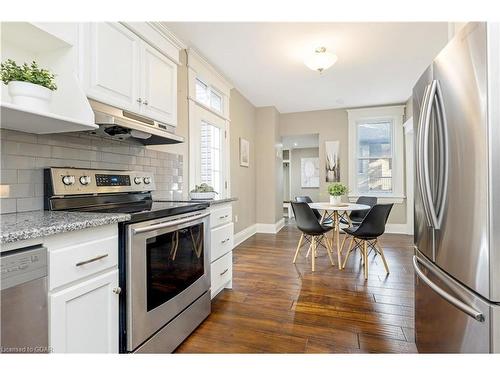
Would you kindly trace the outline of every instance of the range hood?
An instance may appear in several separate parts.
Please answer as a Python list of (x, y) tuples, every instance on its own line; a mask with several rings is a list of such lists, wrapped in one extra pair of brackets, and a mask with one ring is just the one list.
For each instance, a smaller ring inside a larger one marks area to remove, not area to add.
[(95, 114), (95, 122), (100, 128), (94, 132), (106, 137), (122, 139), (131, 138), (145, 145), (156, 145), (180, 143), (184, 142), (184, 138), (173, 133), (174, 127), (118, 108), (89, 99), (89, 102)]

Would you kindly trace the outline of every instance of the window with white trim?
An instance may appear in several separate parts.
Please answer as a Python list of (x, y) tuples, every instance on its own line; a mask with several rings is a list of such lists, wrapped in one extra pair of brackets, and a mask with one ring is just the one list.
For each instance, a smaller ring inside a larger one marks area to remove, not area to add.
[(402, 201), (404, 197), (404, 143), (402, 122), (404, 106), (386, 107), (365, 108), (354, 110), (348, 110), (349, 124), (349, 179), (350, 196), (354, 199), (362, 195), (393, 198), (394, 202)]
[(357, 163), (358, 167), (357, 174), (357, 190), (360, 194), (371, 193), (393, 193), (392, 169), (393, 149), (393, 139), (392, 135), (393, 129), (393, 124), (391, 120), (363, 121), (357, 124)]
[(200, 130), (200, 161), (201, 165), (200, 172), (200, 182), (205, 183), (213, 187), (216, 192), (222, 192), (222, 187), (223, 183), (222, 178), (223, 174), (222, 167), (223, 153), (222, 155), (223, 133), (220, 128), (205, 121), (201, 121)]

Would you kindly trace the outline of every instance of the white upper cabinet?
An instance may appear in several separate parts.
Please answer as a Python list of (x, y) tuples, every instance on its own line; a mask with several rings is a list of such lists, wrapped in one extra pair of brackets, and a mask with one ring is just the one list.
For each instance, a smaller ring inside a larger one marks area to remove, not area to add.
[(136, 112), (140, 110), (138, 90), (139, 70), (139, 51), (140, 41), (138, 37), (120, 24), (100, 22), (88, 25), (86, 36), (88, 37), (87, 49), (84, 53), (85, 88), (88, 96), (115, 106)]
[(142, 71), (143, 75), (141, 81), (142, 93), (141, 95), (144, 115), (171, 124), (175, 124), (177, 115), (177, 103), (176, 99), (177, 87), (177, 65), (160, 53), (154, 48), (144, 43), (144, 47), (141, 49), (142, 55)]
[[(83, 25), (82, 73), (85, 89), (88, 97), (153, 119), (160, 122), (175, 126), (177, 122), (177, 64), (178, 56), (170, 59), (164, 51), (154, 47), (130, 29), (119, 23), (106, 23), (102, 22)], [(156, 38), (162, 37), (152, 28), (144, 28), (151, 33), (157, 33)]]

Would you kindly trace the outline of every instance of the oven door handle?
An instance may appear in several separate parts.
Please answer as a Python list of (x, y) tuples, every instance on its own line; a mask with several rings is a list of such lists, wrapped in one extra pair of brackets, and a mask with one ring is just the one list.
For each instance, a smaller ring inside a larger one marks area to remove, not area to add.
[(171, 227), (195, 221), (199, 219), (204, 218), (210, 215), (210, 212), (207, 213), (191, 216), (187, 218), (175, 220), (170, 221), (152, 225), (145, 227), (132, 229), (133, 234), (139, 234), (155, 230), (160, 229)]

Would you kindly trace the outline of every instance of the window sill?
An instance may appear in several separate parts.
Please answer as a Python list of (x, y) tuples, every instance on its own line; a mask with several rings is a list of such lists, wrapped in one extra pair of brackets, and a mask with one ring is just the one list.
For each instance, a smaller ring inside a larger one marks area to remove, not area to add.
[[(406, 198), (406, 196), (393, 196), (378, 194), (363, 194), (363, 196), (365, 196), (376, 197), (378, 203), (383, 204), (392, 203), (399, 204), (403, 203)], [(351, 203), (355, 203), (357, 199), (358, 199), (360, 195), (352, 195), (348, 196), (348, 198)]]

